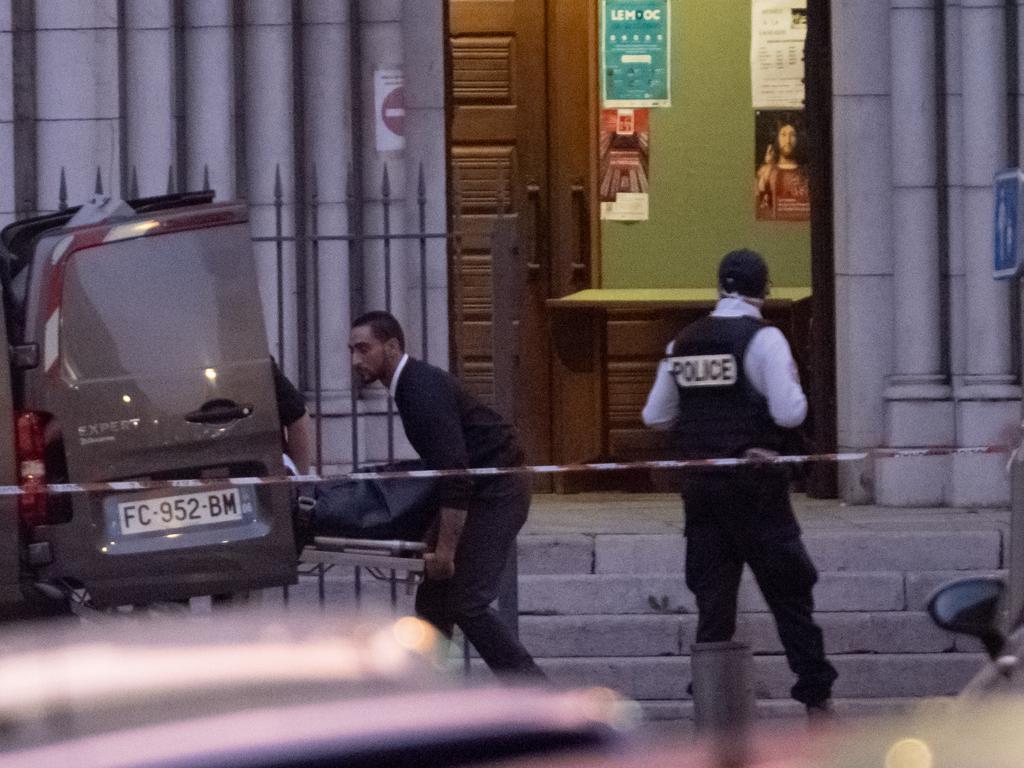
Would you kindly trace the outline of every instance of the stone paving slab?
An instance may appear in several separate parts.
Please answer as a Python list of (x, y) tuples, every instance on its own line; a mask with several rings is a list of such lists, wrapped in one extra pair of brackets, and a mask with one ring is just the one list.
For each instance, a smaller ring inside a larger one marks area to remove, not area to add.
[[(669, 534), (682, 531), (682, 503), (676, 494), (585, 493), (581, 494), (538, 494), (534, 496), (530, 517), (523, 531), (524, 535), (575, 533), (606, 534)], [(802, 527), (808, 533), (824, 530), (858, 531), (897, 530), (919, 531), (924, 530), (952, 531), (959, 530), (1008, 530), (1009, 512), (1005, 509), (918, 508), (893, 508), (868, 505), (848, 505), (834, 499), (811, 499), (802, 494), (792, 494), (793, 506)]]
[[(894, 698), (948, 696), (956, 694), (981, 667), (985, 658), (983, 654), (868, 654), (835, 656), (832, 660), (840, 674), (832, 693), (838, 698)], [(690, 699), (685, 689), (690, 678), (689, 657), (645, 657), (637, 658), (608, 657), (596, 659), (576, 658), (538, 659), (540, 665), (556, 683), (577, 686), (608, 686), (633, 699), (680, 700)], [(761, 656), (754, 659), (755, 696), (760, 699), (787, 699), (794, 679), (782, 656)]]

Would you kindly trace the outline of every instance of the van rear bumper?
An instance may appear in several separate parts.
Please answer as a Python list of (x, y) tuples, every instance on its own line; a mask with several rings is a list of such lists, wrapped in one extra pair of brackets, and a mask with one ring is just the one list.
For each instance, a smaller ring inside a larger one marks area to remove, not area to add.
[[(52, 582), (66, 581), (85, 589), (96, 607), (146, 603), (288, 585), (297, 581), (297, 560), (293, 526), (292, 490), (287, 485), (256, 486), (259, 498), (258, 535), (253, 534), (253, 524), (234, 528), (205, 528), (191, 539), (189, 530), (182, 531), (173, 548), (128, 552), (110, 546), (109, 520), (104, 511), (103, 500), (96, 499), (77, 507), (70, 523), (37, 527), (34, 540), (49, 542), (53, 561), (37, 571), (41, 579)], [(223, 532), (223, 540), (210, 533)]]

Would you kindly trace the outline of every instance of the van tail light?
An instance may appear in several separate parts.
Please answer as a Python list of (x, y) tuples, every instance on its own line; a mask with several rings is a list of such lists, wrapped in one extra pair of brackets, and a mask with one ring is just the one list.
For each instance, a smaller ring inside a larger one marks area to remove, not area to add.
[(15, 416), (15, 445), (19, 476), (19, 482), (24, 492), (19, 498), (19, 515), (22, 523), (28, 526), (42, 525), (48, 522), (46, 485), (47, 481), (44, 453), (45, 447), (44, 431), (49, 415), (38, 411), (18, 411)]

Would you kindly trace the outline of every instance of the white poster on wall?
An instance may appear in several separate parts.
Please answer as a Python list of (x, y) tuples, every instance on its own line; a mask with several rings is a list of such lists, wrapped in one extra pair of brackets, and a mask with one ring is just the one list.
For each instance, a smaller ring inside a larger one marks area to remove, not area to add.
[(376, 148), (379, 152), (403, 150), (405, 144), (405, 130), (404, 75), (401, 69), (379, 69), (374, 72), (374, 93)]
[(751, 78), (753, 108), (758, 109), (802, 109), (804, 105), (804, 46), (807, 30), (806, 0), (752, 0)]

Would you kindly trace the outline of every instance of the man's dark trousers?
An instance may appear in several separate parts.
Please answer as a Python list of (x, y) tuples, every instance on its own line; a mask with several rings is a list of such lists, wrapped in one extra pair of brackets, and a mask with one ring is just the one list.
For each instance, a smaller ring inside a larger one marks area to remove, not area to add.
[(748, 564), (773, 615), (790, 668), (799, 678), (791, 691), (793, 698), (805, 704), (818, 704), (829, 698), (837, 672), (825, 657), (822, 632), (813, 620), (813, 589), (818, 574), (804, 546), (789, 503), (787, 477), (764, 470), (730, 473), (692, 481), (684, 493), (687, 517), (686, 582), (696, 598), (699, 613), (696, 642), (730, 641), (735, 631), (738, 591), (744, 564)]
[(466, 523), (456, 551), (454, 577), (441, 581), (427, 580), (419, 587), (416, 598), (416, 612), (450, 638), (455, 624), (459, 627), (494, 673), (505, 676), (544, 676), (530, 655), (490, 605), (497, 596), (500, 580), (519, 532), (527, 518), (530, 502), (530, 477), (522, 474), (511, 474), (478, 481), (467, 512)]

